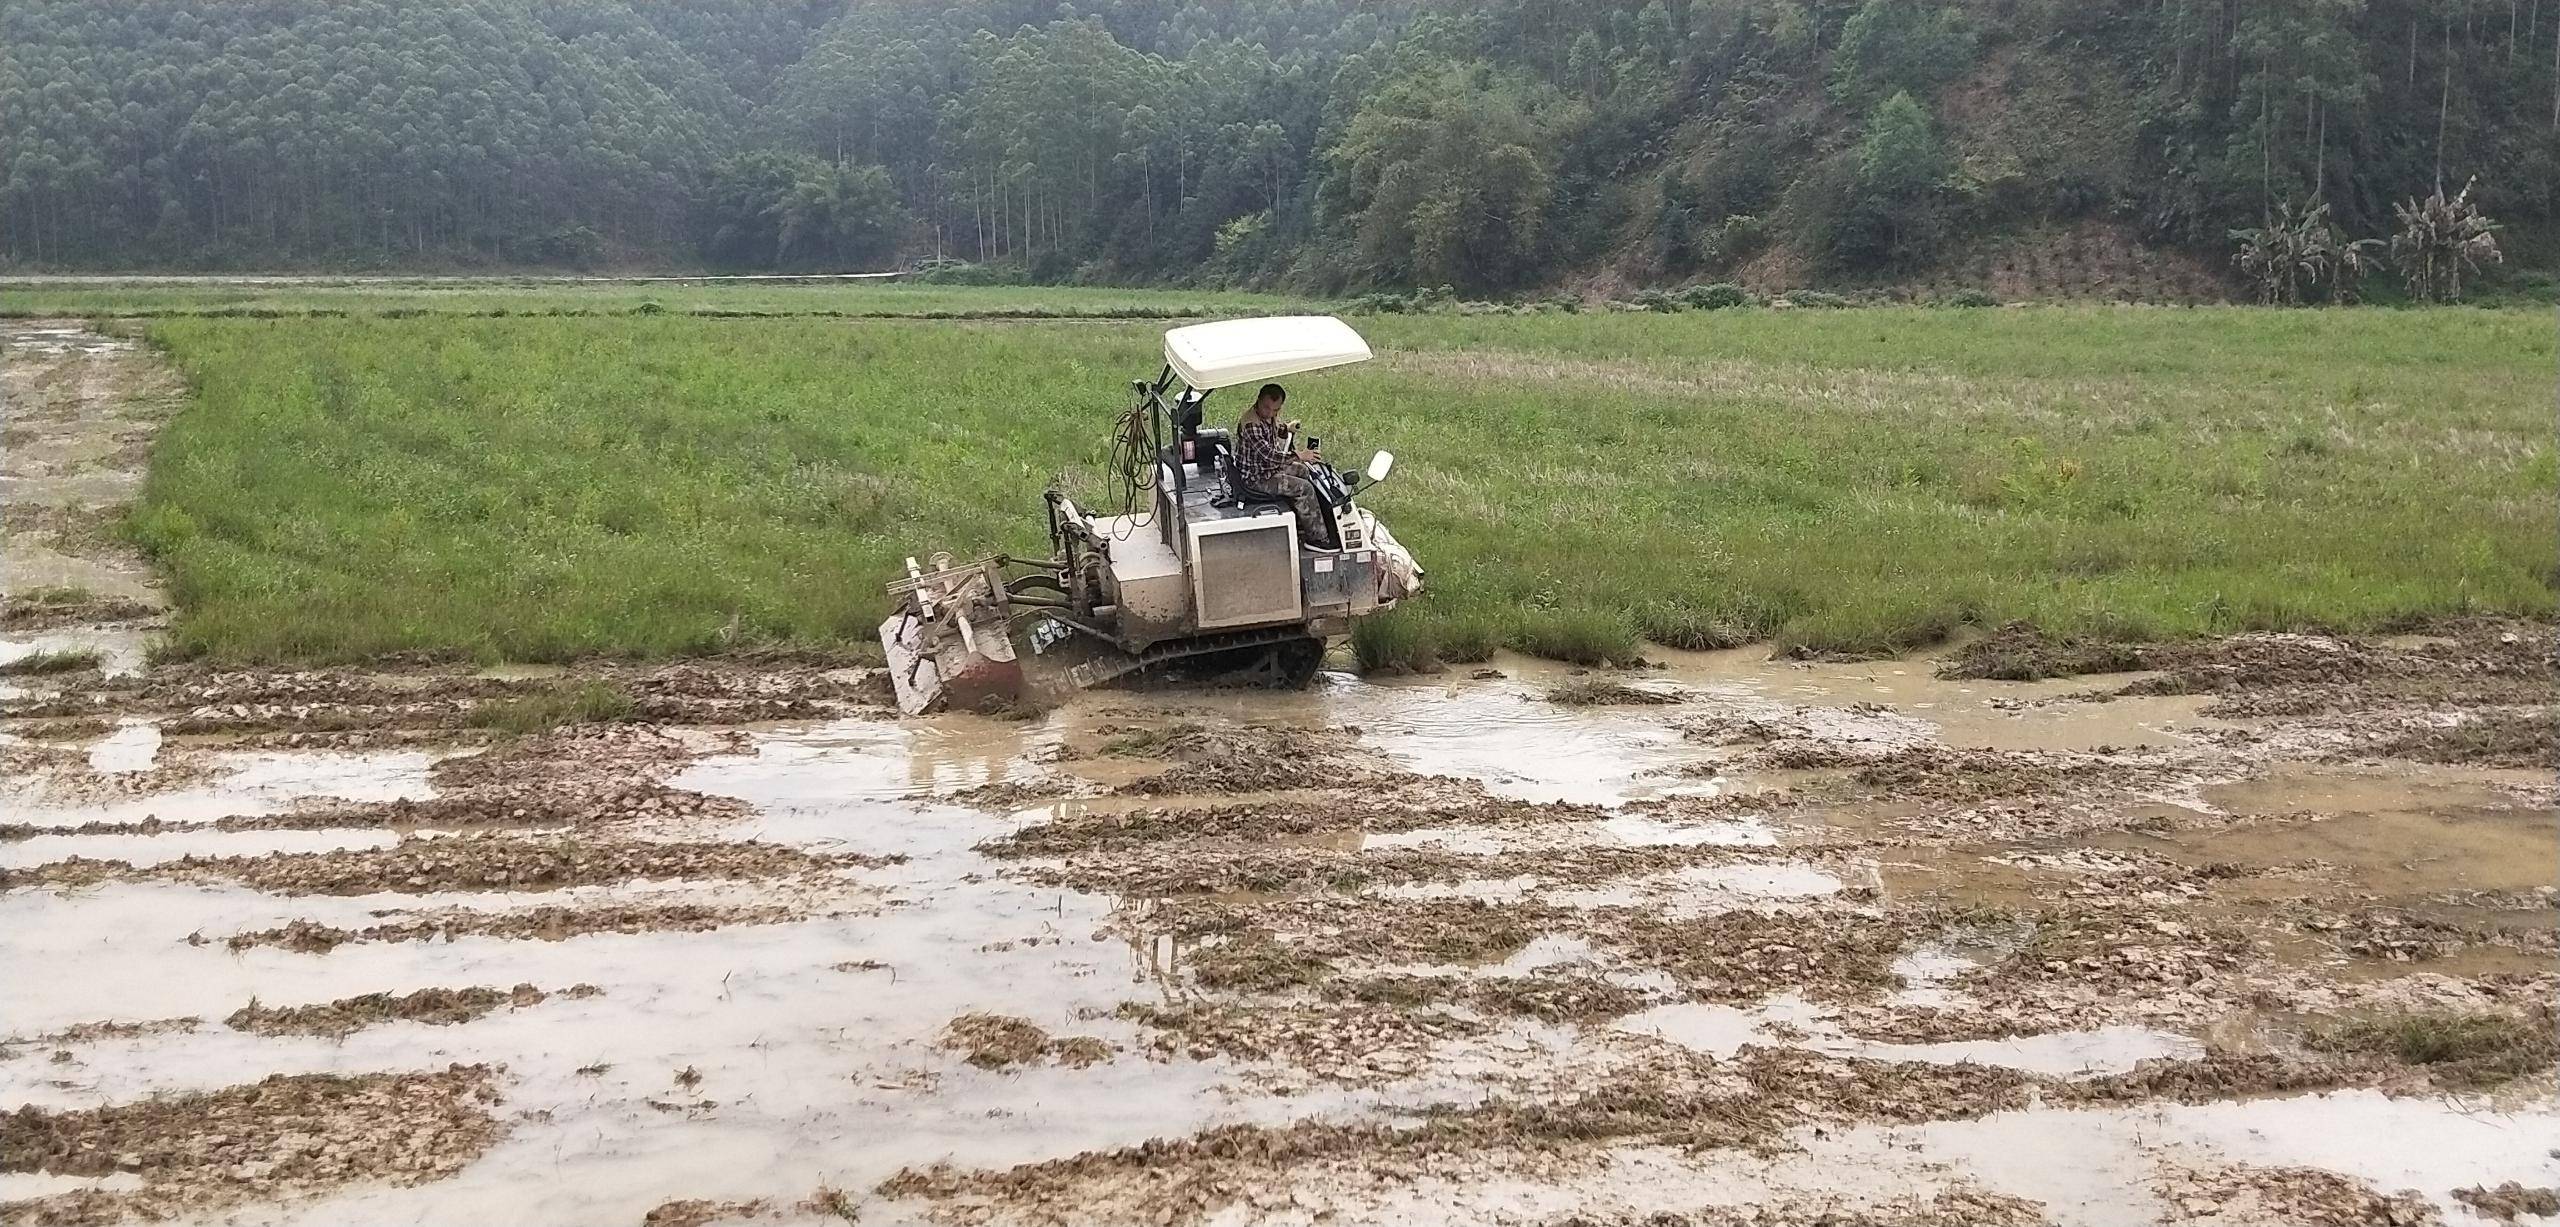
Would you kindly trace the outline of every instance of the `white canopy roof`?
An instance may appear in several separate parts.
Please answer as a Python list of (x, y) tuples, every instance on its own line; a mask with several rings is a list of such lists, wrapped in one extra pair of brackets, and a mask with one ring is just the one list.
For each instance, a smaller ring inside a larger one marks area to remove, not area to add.
[(1230, 320), (1169, 329), (1165, 335), (1165, 361), (1189, 386), (1206, 391), (1367, 360), (1372, 356), (1369, 346), (1349, 325), (1332, 316), (1298, 316)]

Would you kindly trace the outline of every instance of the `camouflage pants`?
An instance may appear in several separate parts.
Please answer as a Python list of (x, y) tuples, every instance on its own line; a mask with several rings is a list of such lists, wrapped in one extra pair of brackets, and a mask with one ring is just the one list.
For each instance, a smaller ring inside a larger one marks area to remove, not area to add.
[(1299, 535), (1304, 544), (1330, 548), (1329, 518), (1317, 498), (1310, 482), (1303, 477), (1288, 473), (1277, 473), (1262, 481), (1247, 484), (1257, 494), (1287, 498), (1295, 511)]

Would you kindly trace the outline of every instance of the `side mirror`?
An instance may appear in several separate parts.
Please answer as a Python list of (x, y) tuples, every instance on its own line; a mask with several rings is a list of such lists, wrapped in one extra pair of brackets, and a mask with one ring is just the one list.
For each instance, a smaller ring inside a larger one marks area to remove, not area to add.
[(1372, 484), (1383, 481), (1392, 470), (1395, 458), (1391, 452), (1381, 450), (1374, 453), (1365, 470), (1366, 479)]

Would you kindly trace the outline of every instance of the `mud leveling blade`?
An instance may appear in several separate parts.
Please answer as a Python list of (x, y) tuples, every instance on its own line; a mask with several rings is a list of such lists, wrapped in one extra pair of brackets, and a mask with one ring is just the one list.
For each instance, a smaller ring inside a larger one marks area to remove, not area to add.
[(892, 586), (892, 593), (903, 598), (900, 607), (879, 628), (880, 641), (899, 707), (910, 715), (1017, 699), (1023, 686), (1023, 674), (1010, 639), (1009, 606), (999, 563), (993, 558), (955, 568), (947, 554), (935, 554), (930, 572), (909, 557), (906, 579)]

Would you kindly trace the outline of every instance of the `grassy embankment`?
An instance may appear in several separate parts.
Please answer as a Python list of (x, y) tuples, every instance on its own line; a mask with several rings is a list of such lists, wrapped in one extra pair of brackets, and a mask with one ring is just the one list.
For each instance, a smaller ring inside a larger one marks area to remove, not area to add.
[[(2147, 638), (2309, 625), (2363, 630), (2478, 610), (2548, 615), (2554, 609), (2552, 328), (2545, 312), (2058, 309), (1364, 319), (1381, 361), (1295, 380), (1293, 408), (1349, 463), (1387, 446), (1402, 464), (1372, 501), (1431, 570), (1431, 592), (1363, 638), (1381, 658), (1470, 657), (1498, 642), (1572, 659), (1631, 655), (1640, 636), (1688, 646), (1759, 637), (1826, 651), (1884, 652), (1926, 644), (1959, 624), (2028, 619), (2060, 632)], [(412, 648), (521, 659), (867, 643), (884, 603), (879, 587), (906, 553), (1040, 547), (1039, 488), (1063, 465), (1074, 488), (1098, 495), (1107, 427), (1127, 378), (1154, 371), (1160, 324), (668, 319), (164, 320), (151, 325), (198, 391), (161, 440), (134, 527), (174, 580), (177, 645), (230, 660), (347, 659)]]

